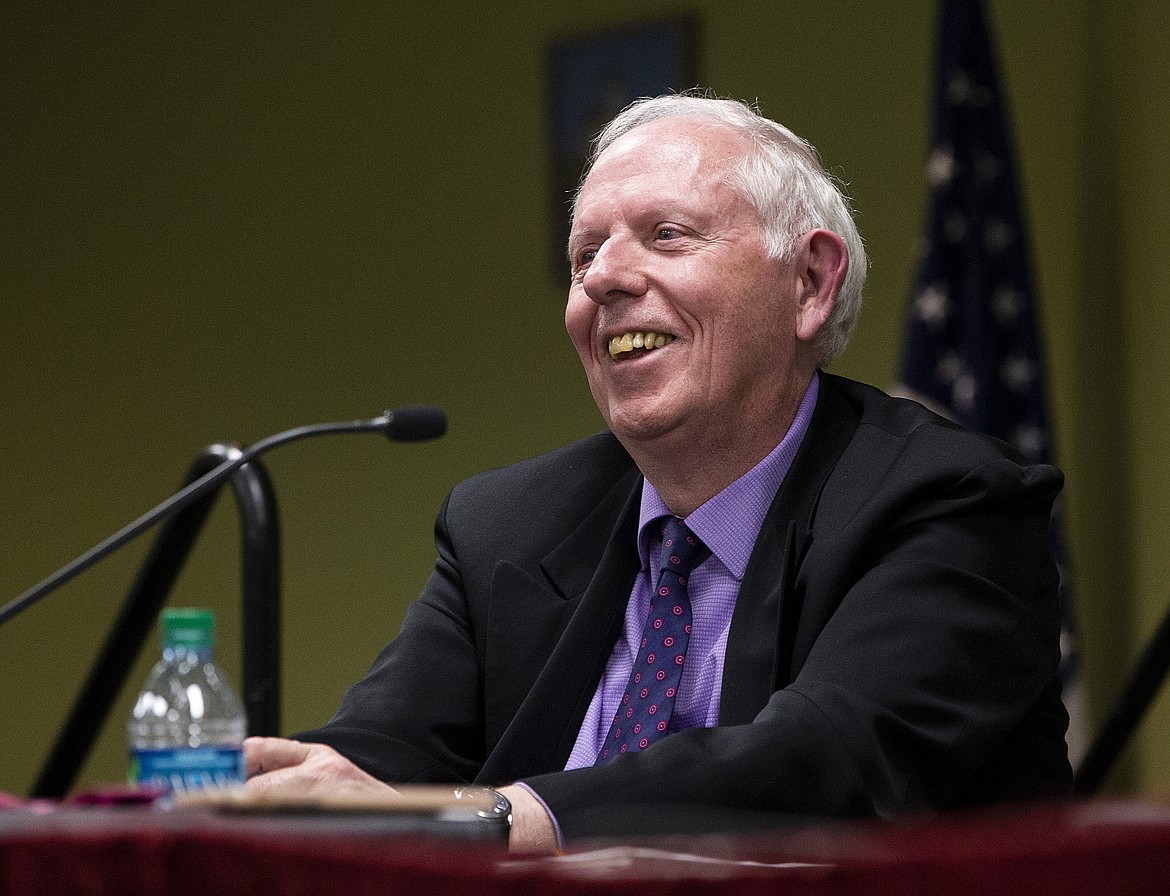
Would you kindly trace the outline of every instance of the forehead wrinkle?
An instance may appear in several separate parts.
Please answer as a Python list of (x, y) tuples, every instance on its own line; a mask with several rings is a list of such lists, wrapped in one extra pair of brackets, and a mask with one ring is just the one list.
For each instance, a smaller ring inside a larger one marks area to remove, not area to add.
[[(592, 185), (594, 194), (616, 194), (608, 203), (617, 207), (630, 192), (629, 184), (638, 178), (655, 176), (672, 168), (676, 170), (666, 186), (659, 186), (656, 207), (643, 213), (648, 215), (669, 214), (668, 205), (692, 199), (697, 191), (693, 183), (700, 178), (710, 180), (702, 185), (707, 188), (713, 183), (727, 189), (729, 194), (747, 205), (755, 222), (759, 223), (758, 211), (740, 187), (738, 173), (752, 150), (752, 137), (718, 121), (699, 116), (678, 116), (642, 124), (618, 138), (596, 159), (584, 178), (572, 205), (567, 250), (570, 254), (582, 240), (601, 235), (606, 228), (576, 230), (582, 200)], [(693, 207), (708, 222), (716, 210), (708, 200)], [(597, 176), (608, 178), (601, 188), (596, 187)], [(704, 189), (705, 200), (714, 198)], [(685, 130), (678, 127), (681, 122), (689, 125)], [(622, 173), (622, 166), (633, 169)]]
[[(669, 156), (679, 157), (683, 144), (690, 150), (684, 157), (694, 169), (704, 158), (714, 154), (717, 144), (723, 144), (726, 152), (713, 160), (725, 173), (733, 169), (752, 155), (756, 142), (753, 135), (732, 127), (721, 121), (704, 116), (688, 114), (653, 120), (637, 126), (616, 138), (589, 165), (573, 199), (570, 210), (571, 218), (575, 213), (577, 204), (589, 180), (597, 169), (613, 164), (610, 160), (642, 149), (648, 144), (658, 151), (656, 168)], [(659, 134), (664, 130), (668, 131), (667, 139), (663, 140)], [(714, 139), (704, 140), (703, 136), (714, 134)], [(690, 125), (687, 129), (679, 128), (680, 124)]]

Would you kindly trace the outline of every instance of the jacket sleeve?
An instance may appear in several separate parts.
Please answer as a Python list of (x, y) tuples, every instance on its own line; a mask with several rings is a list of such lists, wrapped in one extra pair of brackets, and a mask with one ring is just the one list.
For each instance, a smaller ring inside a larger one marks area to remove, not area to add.
[[(1062, 477), (1051, 467), (1022, 465), (997, 453), (974, 464), (924, 459), (950, 443), (919, 439), (918, 450), (904, 452), (889, 465), (842, 462), (824, 496), (788, 599), (802, 603), (793, 634), (795, 674), (748, 724), (682, 731), (605, 766), (537, 776), (524, 780), (550, 807), (567, 838), (613, 832), (615, 820), (633, 815), (645, 823), (639, 830), (669, 829), (679, 818), (764, 813), (803, 816), (877, 816), (942, 809), (969, 798), (988, 768), (1001, 778), (1037, 768), (1045, 776), (1039, 790), (1066, 789), (1069, 774), (1057, 681), (1058, 645), (1057, 575), (1047, 540), (1049, 514)], [(1001, 782), (987, 781), (987, 800)]]
[(472, 619), (465, 599), (458, 562), (446, 522), (451, 497), (446, 498), (434, 528), (438, 554), (435, 569), (419, 599), (408, 608), (400, 634), (383, 649), (364, 678), (348, 689), (335, 716), (323, 727), (295, 735), (295, 739), (328, 744), (379, 779), (394, 783), (455, 782), (473, 780), (482, 761), (482, 709), (479, 662)]

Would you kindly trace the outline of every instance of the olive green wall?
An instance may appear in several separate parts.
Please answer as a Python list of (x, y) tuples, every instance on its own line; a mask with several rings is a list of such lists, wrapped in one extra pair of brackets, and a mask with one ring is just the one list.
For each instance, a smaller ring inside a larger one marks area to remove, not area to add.
[[(465, 1), (454, 11), (435, 6), (248, 10), (231, 3), (151, 10), (6, 3), (0, 16), (0, 372), (5, 402), (0, 439), (0, 602), (10, 599), (171, 492), (200, 448), (213, 441), (249, 442), (300, 423), (371, 416), (388, 406), (423, 401), (444, 405), (452, 423), (446, 439), (419, 447), (351, 436), (280, 449), (266, 461), (279, 493), (285, 552), (285, 730), (320, 724), (397, 626), (432, 565), (431, 522), (447, 488), (474, 471), (545, 450), (601, 426), (562, 326), (563, 287), (548, 264), (545, 50), (552, 39), (630, 20), (626, 4), (609, 0), (577, 13), (556, 4)], [(1044, 320), (1091, 701), (1098, 715), (1170, 599), (1163, 525), (1170, 509), (1167, 400), (1168, 156), (1170, 65), (1164, 34), (1169, 4), (1116, 3), (991, 1), (1016, 134)], [(884, 3), (797, 1), (761, 5), (641, 3), (639, 19), (687, 10), (700, 20), (699, 80), (722, 94), (751, 99), (818, 145), (830, 167), (849, 182), (872, 261), (865, 316), (840, 372), (886, 386), (893, 378), (922, 219), (935, 3), (925, 0)], [(0, 629), (0, 790), (25, 793), (148, 545), (145, 538)], [(215, 607), (222, 626), (222, 663), (238, 684), (238, 552), (234, 509), (225, 497), (170, 602)], [(1116, 789), (1156, 792), (1170, 782), (1170, 703), (1160, 700)], [(124, 775), (123, 718), (156, 650), (152, 640), (82, 776), (86, 784)]]

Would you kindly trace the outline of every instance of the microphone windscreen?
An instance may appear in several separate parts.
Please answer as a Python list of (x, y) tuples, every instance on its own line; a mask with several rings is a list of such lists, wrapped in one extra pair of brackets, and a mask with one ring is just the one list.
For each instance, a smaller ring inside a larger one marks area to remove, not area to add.
[(447, 422), (445, 412), (440, 408), (428, 405), (414, 405), (394, 409), (386, 412), (388, 422), (385, 430), (387, 438), (393, 441), (422, 441), (438, 438), (446, 432)]

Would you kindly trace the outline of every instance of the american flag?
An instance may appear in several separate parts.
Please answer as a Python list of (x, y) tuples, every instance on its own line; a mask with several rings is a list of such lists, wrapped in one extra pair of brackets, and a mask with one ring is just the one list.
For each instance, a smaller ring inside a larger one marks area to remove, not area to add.
[[(964, 425), (1010, 442), (1031, 461), (1050, 463), (1054, 456), (1033, 285), (1006, 117), (996, 73), (995, 56), (979, 0), (943, 0), (939, 23), (933, 108), (934, 131), (928, 164), (929, 206), (922, 256), (906, 320), (899, 392), (916, 398)], [(1074, 766), (1083, 754), (1086, 736), (1079, 685), (1062, 527), (1057, 512), (1051, 527), (1054, 549), (1061, 568), (1062, 632), (1062, 677), (1071, 720), (1068, 739)]]

